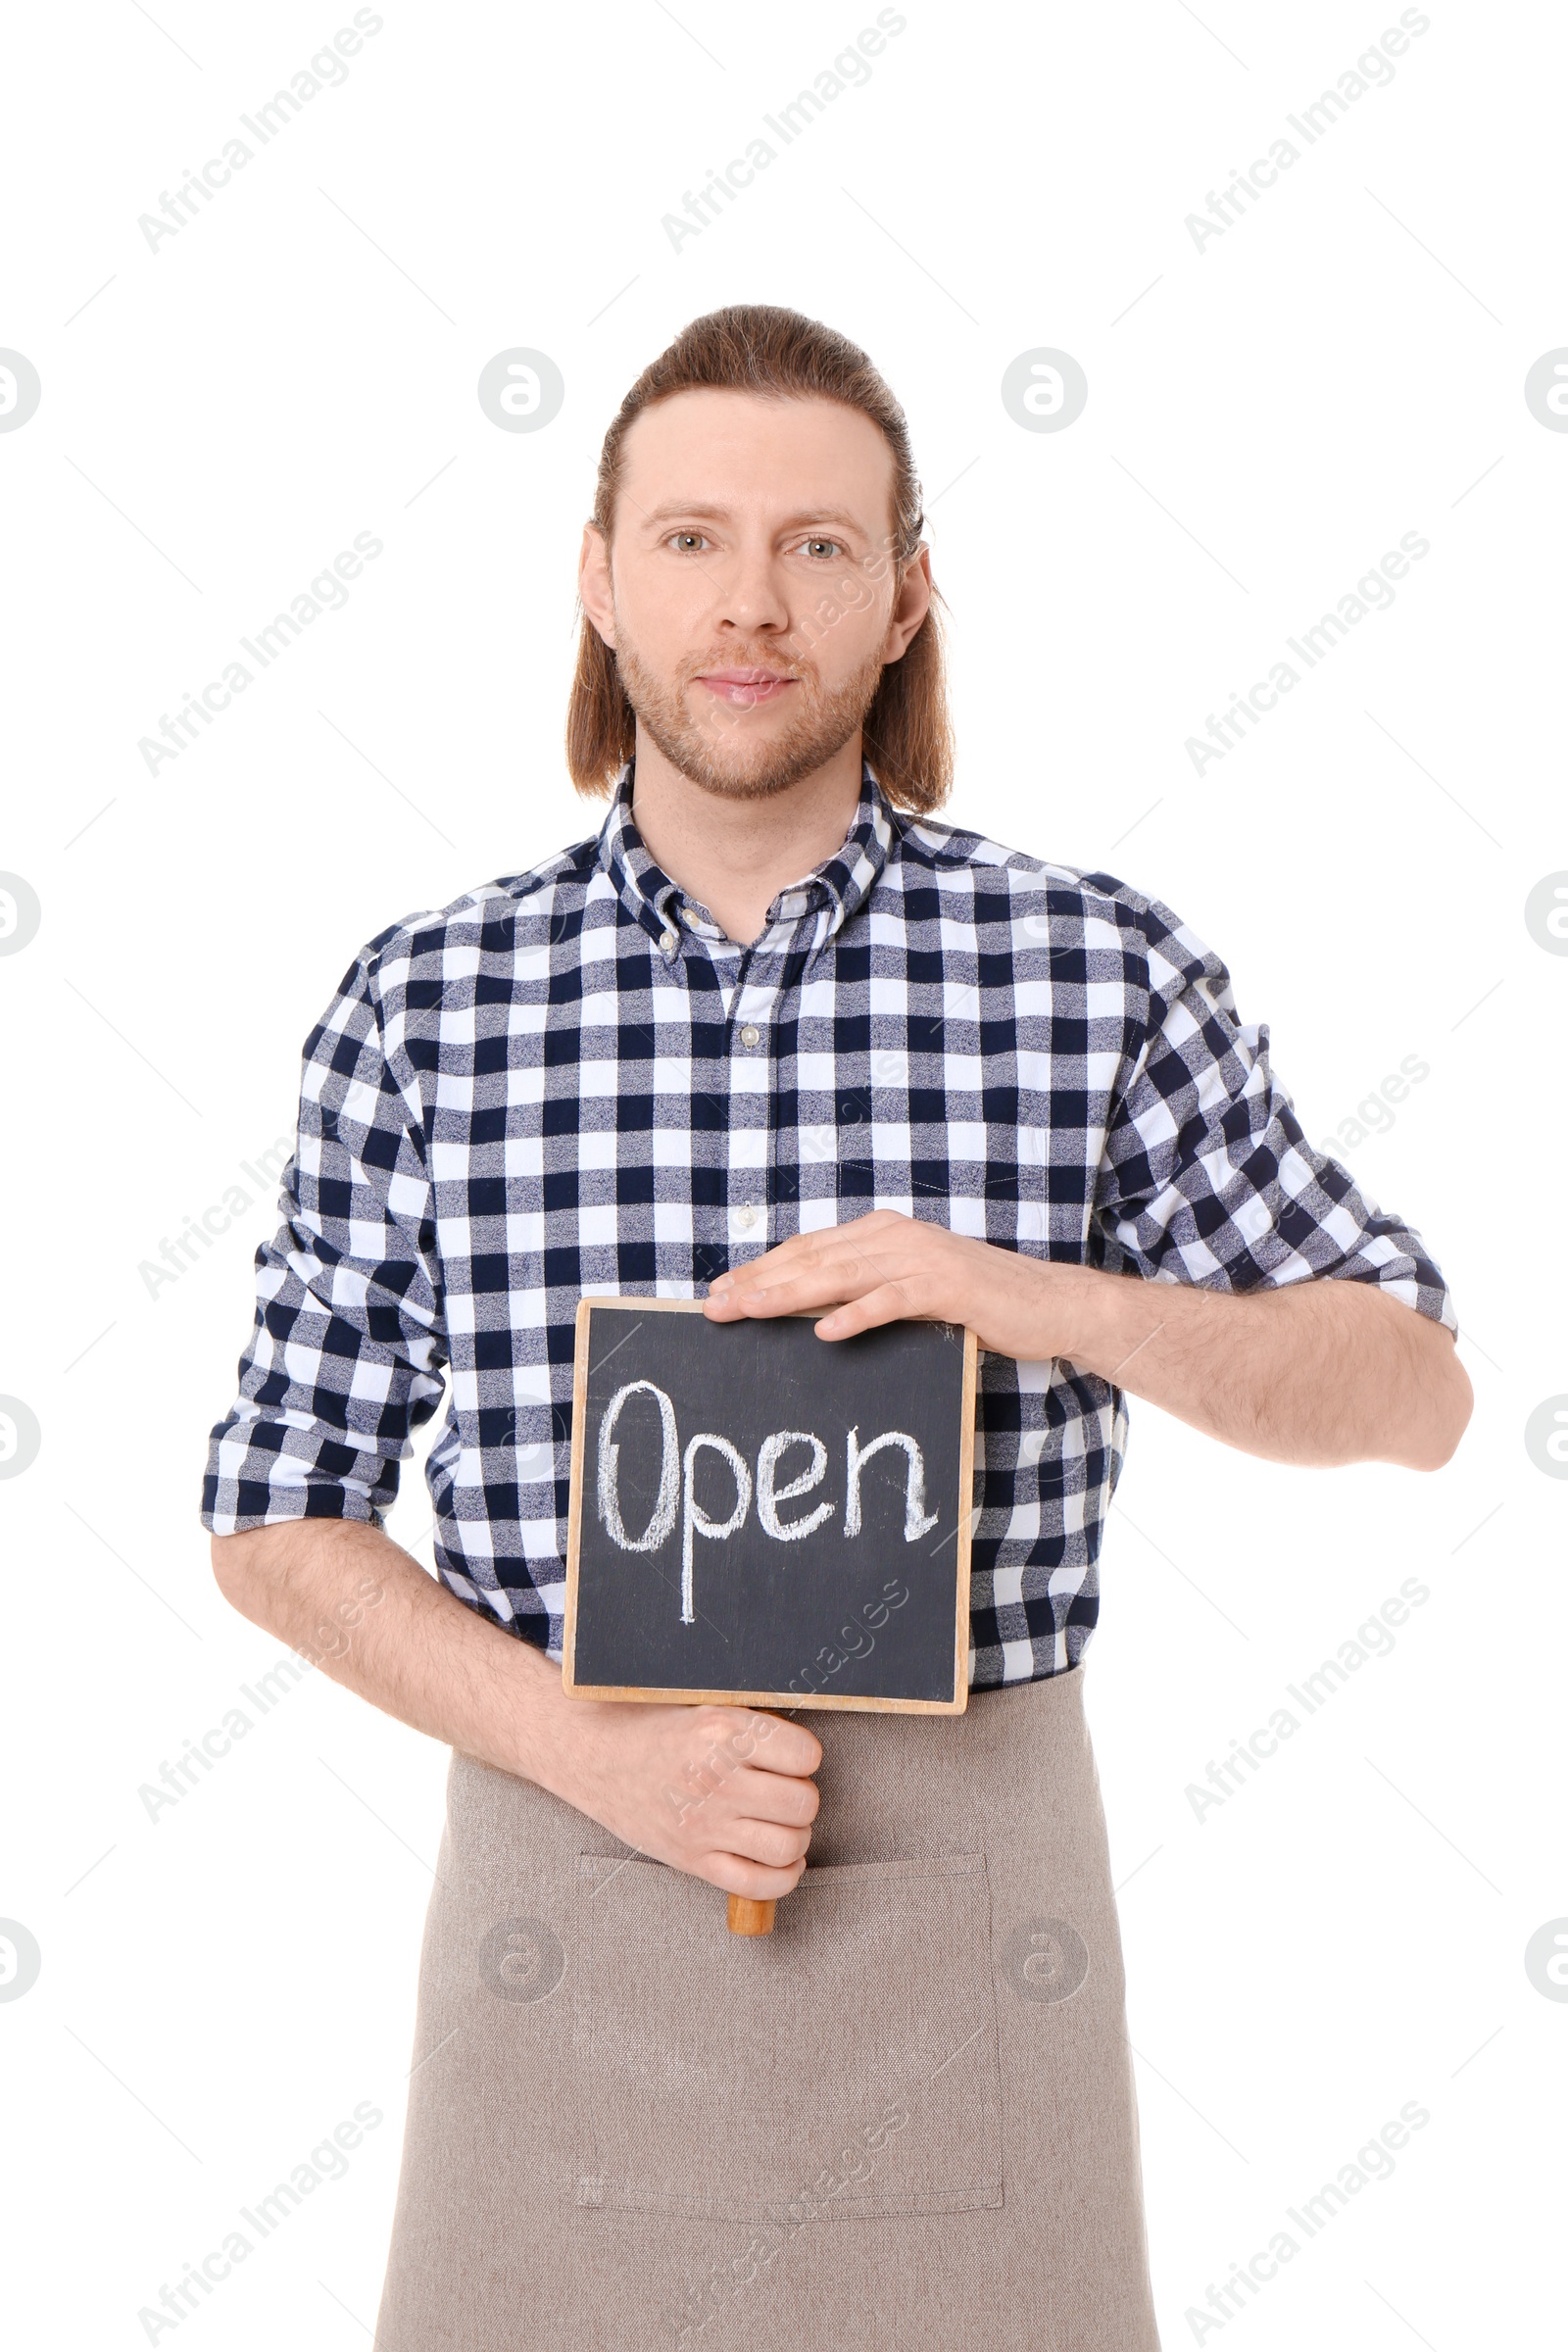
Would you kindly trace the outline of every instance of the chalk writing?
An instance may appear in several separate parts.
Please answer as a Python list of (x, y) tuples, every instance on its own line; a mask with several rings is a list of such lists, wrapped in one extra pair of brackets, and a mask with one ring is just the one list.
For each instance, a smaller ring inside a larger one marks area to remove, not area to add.
[[(680, 1623), (695, 1624), (694, 1563), (696, 1539), (724, 1543), (743, 1527), (755, 1501), (758, 1523), (768, 1539), (784, 1544), (801, 1541), (825, 1524), (839, 1506), (826, 1495), (806, 1515), (786, 1520), (780, 1517), (779, 1504), (801, 1500), (820, 1487), (827, 1473), (828, 1449), (815, 1432), (788, 1429), (767, 1435), (758, 1451), (755, 1480), (747, 1459), (730, 1440), (714, 1432), (696, 1432), (681, 1449), (673, 1400), (647, 1378), (617, 1388), (605, 1412), (599, 1433), (597, 1491), (599, 1517), (612, 1542), (624, 1552), (655, 1552), (673, 1535), (678, 1514), (681, 1526)], [(861, 1481), (865, 1465), (886, 1448), (901, 1449), (905, 1457), (904, 1540), (912, 1544), (938, 1525), (941, 1511), (925, 1509), (925, 1461), (919, 1443), (907, 1433), (889, 1429), (861, 1446), (858, 1425), (847, 1432), (843, 1534), (852, 1540), (863, 1532)], [(656, 1399), (662, 1421), (659, 1492), (646, 1527), (638, 1537), (628, 1534), (619, 1504), (620, 1447), (613, 1437), (624, 1405), (640, 1393)], [(718, 1455), (734, 1482), (734, 1500), (725, 1519), (714, 1519), (696, 1495), (697, 1468), (704, 1451)], [(779, 1484), (780, 1460), (792, 1446), (809, 1448), (810, 1466)]]
[[(752, 1501), (752, 1479), (746, 1460), (728, 1440), (710, 1433), (699, 1433), (689, 1441), (684, 1454), (681, 1622), (694, 1623), (693, 1571), (693, 1539), (698, 1533), (710, 1540), (723, 1541), (736, 1533), (745, 1520)], [(704, 1447), (718, 1453), (727, 1463), (735, 1480), (736, 1501), (728, 1518), (721, 1524), (710, 1518), (695, 1497), (695, 1474), (696, 1460)]]

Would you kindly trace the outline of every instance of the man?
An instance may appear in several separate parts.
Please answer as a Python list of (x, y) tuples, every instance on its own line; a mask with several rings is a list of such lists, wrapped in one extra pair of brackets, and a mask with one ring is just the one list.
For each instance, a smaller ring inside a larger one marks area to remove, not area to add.
[[(695, 321), (634, 386), (608, 435), (579, 572), (584, 620), (567, 738), (574, 781), (613, 799), (599, 837), (370, 941), (307, 1044), (297, 1150), (234, 1408), (215, 1432), (204, 1511), (227, 1596), (379, 1706), (453, 1747), (448, 1828), (426, 1938), (404, 2170), (378, 2341), (389, 2352), (616, 2345), (1104, 2347), (1154, 2346), (1117, 1932), (1079, 1670), (1097, 1612), (1096, 1562), (1134, 1393), (1229, 1444), (1279, 1461), (1443, 1464), (1470, 1412), (1447, 1289), (1420, 1240), (1307, 1144), (1219, 959), (1165, 907), (1116, 880), (1011, 853), (931, 819), (952, 768), (937, 615), (905, 418), (863, 353), (793, 312), (743, 307)], [(560, 1676), (574, 1310), (583, 1292), (703, 1297), (715, 1319), (813, 1311), (824, 1344), (899, 1316), (969, 1324), (981, 1345), (968, 1708), (958, 1717), (581, 1701)], [(438, 1583), (380, 1532), (413, 1429), (435, 1412), (447, 1367), (452, 1402), (429, 1459)], [(706, 1885), (780, 1904), (772, 1937), (730, 1938)]]

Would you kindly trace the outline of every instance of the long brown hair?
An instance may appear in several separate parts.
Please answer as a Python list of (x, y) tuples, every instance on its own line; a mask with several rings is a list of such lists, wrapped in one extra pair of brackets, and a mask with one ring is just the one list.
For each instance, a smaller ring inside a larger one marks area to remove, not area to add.
[[(600, 458), (592, 521), (610, 539), (619, 482), (625, 433), (645, 410), (687, 389), (729, 389), (770, 398), (821, 398), (858, 410), (880, 429), (892, 452), (894, 527), (891, 549), (896, 591), (922, 545), (923, 511), (905, 414), (869, 358), (844, 336), (793, 310), (745, 304), (713, 312), (691, 322), (632, 385), (607, 434)], [(936, 808), (947, 798), (953, 778), (953, 746), (937, 596), (903, 657), (885, 666), (862, 727), (866, 753), (888, 797), (897, 806), (920, 812)], [(619, 675), (615, 655), (583, 612), (566, 726), (567, 764), (575, 787), (586, 796), (602, 797), (635, 748), (635, 716)]]

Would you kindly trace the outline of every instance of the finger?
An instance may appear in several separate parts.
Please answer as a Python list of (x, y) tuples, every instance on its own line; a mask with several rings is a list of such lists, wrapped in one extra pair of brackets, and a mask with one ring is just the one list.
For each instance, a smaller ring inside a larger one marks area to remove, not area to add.
[(811, 1779), (740, 1769), (723, 1792), (737, 1817), (765, 1821), (792, 1831), (805, 1830), (815, 1817), (820, 1805), (820, 1794)]
[(856, 1244), (831, 1239), (792, 1258), (760, 1259), (722, 1278), (723, 1289), (715, 1285), (715, 1296), (747, 1308), (764, 1300), (763, 1312), (787, 1311), (778, 1302), (786, 1299), (797, 1312), (846, 1299), (893, 1277), (899, 1263), (887, 1251), (874, 1256)]
[(761, 1819), (743, 1817), (724, 1825), (719, 1835), (723, 1850), (740, 1859), (754, 1862), (765, 1868), (790, 1869), (804, 1858), (808, 1848), (811, 1833), (809, 1827), (795, 1827)]
[(837, 1306), (814, 1325), (816, 1337), (827, 1342), (841, 1341), (894, 1321), (922, 1318), (908, 1292), (896, 1283), (889, 1283)]
[(738, 1740), (735, 1752), (741, 1758), (743, 1771), (749, 1768), (796, 1779), (808, 1779), (819, 1769), (824, 1754), (820, 1740), (805, 1726), (781, 1716), (759, 1716), (755, 1733), (749, 1731)]
[(732, 1282), (783, 1261), (788, 1262), (809, 1253), (834, 1240), (839, 1229), (825, 1228), (809, 1231), (799, 1232), (774, 1244), (757, 1258), (728, 1269), (716, 1279), (719, 1283)]
[(715, 1278), (710, 1289), (710, 1297), (759, 1282), (765, 1284), (775, 1279), (781, 1266), (793, 1271), (800, 1270), (797, 1261), (817, 1262), (836, 1248), (860, 1249), (864, 1240), (880, 1237), (885, 1246), (894, 1229), (911, 1230), (916, 1222), (894, 1210), (877, 1210), (846, 1226), (820, 1228), (791, 1236), (758, 1257)]
[(785, 1869), (767, 1867), (748, 1858), (727, 1852), (716, 1852), (707, 1855), (691, 1873), (725, 1892), (744, 1896), (754, 1900), (775, 1900), (790, 1892), (797, 1886), (806, 1867), (804, 1859)]
[[(818, 1336), (828, 1339), (842, 1338), (877, 1323), (900, 1318), (917, 1319), (935, 1310), (924, 1301), (930, 1282), (901, 1269), (895, 1273), (857, 1252), (854, 1257), (827, 1263), (818, 1269), (793, 1275), (759, 1289), (739, 1289), (730, 1296), (729, 1319), (797, 1313), (827, 1313), (829, 1325), (818, 1324)], [(853, 1316), (874, 1299), (878, 1302), (864, 1321)], [(833, 1320), (839, 1310), (850, 1316), (848, 1321)], [(890, 1296), (897, 1302), (890, 1307), (885, 1302)]]
[(771, 1285), (730, 1293), (713, 1307), (707, 1308), (711, 1320), (730, 1321), (752, 1318), (763, 1319), (795, 1313), (818, 1313), (842, 1303), (854, 1293), (854, 1286), (845, 1280), (804, 1275), (777, 1280)]
[(815, 1253), (813, 1244), (800, 1236), (741, 1267), (734, 1268), (715, 1278), (710, 1287), (704, 1307), (718, 1308), (731, 1301), (743, 1292), (767, 1285), (801, 1271), (811, 1264)]
[(719, 1323), (732, 1322), (744, 1317), (744, 1310), (736, 1294), (711, 1291), (702, 1302), (702, 1311), (707, 1319)]
[(721, 1275), (708, 1288), (708, 1298), (703, 1298), (703, 1313), (711, 1322), (731, 1322), (743, 1312), (742, 1300), (779, 1282), (786, 1282), (800, 1271), (800, 1253), (781, 1265), (772, 1262), (770, 1252), (767, 1258), (758, 1258), (753, 1265), (738, 1265), (731, 1275)]

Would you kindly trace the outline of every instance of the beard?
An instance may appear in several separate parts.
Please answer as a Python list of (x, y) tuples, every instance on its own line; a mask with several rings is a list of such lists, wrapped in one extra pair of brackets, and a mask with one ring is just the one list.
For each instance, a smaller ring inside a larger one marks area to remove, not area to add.
[(787, 791), (839, 753), (859, 728), (873, 701), (884, 665), (881, 654), (870, 656), (843, 684), (828, 692), (814, 666), (805, 661), (789, 664), (789, 674), (797, 680), (797, 701), (786, 726), (766, 734), (753, 729), (750, 711), (712, 700), (711, 712), (699, 717), (686, 696), (698, 676), (725, 668), (777, 668), (775, 650), (727, 648), (720, 654), (683, 659), (671, 677), (660, 674), (644, 662), (617, 620), (616, 667), (637, 720), (662, 755), (689, 782), (717, 798), (738, 801), (765, 799)]

